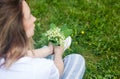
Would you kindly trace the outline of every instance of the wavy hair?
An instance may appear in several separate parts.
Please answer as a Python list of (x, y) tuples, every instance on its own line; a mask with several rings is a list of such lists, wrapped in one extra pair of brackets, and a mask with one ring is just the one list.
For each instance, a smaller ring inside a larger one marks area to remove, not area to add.
[(30, 46), (29, 38), (27, 37), (23, 24), (23, 19), (22, 4), (22, 0), (0, 0), (0, 58), (4, 58), (5, 60), (4, 64), (7, 68), (8, 67), (14, 62), (20, 58), (26, 55), (27, 51)]

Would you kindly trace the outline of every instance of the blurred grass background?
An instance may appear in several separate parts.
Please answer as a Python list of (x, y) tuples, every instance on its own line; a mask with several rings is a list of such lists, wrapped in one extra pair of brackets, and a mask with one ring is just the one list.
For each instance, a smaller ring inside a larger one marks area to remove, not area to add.
[(118, 0), (28, 0), (31, 9), (31, 13), (36, 17), (37, 17), (35, 34), (34, 37), (34, 39), (36, 43), (35, 46), (36, 48), (40, 47), (40, 44), (36, 42), (38, 41), (39, 41), (42, 33), (48, 30), (48, 26), (52, 23), (56, 24), (58, 27), (65, 24), (70, 28), (73, 29), (73, 33), (71, 36), (73, 40), (72, 39), (72, 44), (70, 48), (66, 51), (65, 52), (64, 56), (65, 56), (72, 53), (78, 53), (84, 56), (84, 57), (86, 61), (86, 71), (84, 77), (84, 79), (120, 79), (120, 1)]

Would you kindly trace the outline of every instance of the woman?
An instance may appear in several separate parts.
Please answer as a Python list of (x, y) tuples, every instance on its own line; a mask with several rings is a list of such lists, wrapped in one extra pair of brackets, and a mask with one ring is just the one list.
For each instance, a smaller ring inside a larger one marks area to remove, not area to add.
[[(65, 79), (82, 79), (85, 69), (85, 63), (84, 58), (80, 55), (74, 54), (66, 56), (63, 61), (62, 56), (64, 51), (62, 47), (60, 46), (54, 46), (54, 47), (50, 44), (46, 47), (38, 49), (32, 49), (32, 41), (31, 39), (34, 34), (35, 23), (34, 25), (34, 23), (36, 19), (30, 12), (30, 9), (28, 5), (25, 0), (0, 0), (0, 79), (60, 79), (58, 78)], [(54, 59), (52, 60), (44, 58), (52, 54), (53, 54), (54, 51)]]

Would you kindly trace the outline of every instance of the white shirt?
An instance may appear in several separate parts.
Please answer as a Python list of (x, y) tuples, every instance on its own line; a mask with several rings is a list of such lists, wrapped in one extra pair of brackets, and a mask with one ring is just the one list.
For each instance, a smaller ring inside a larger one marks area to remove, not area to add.
[[(42, 58), (36, 58), (26, 57), (22, 57), (24, 58), (20, 58), (18, 61), (11, 65), (12, 66), (8, 69), (4, 68), (4, 67), (3, 65), (0, 69), (0, 79), (59, 79), (59, 74), (58, 70), (55, 65), (53, 61), (48, 59)], [(0, 64), (4, 62), (4, 59), (1, 59), (0, 62)]]

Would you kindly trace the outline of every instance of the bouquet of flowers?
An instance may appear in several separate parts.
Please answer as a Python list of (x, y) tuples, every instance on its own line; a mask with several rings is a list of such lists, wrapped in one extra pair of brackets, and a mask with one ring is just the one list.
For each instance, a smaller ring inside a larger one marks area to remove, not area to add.
[(61, 28), (57, 27), (56, 26), (55, 24), (51, 24), (50, 27), (50, 29), (45, 33), (43, 33), (40, 41), (42, 45), (42, 46), (46, 45), (50, 42), (51, 42), (55, 45), (63, 46), (65, 49), (66, 43), (67, 45), (69, 41), (69, 46), (71, 43), (71, 39), (70, 35), (72, 34), (72, 29), (70, 29), (65, 25), (64, 24)]

